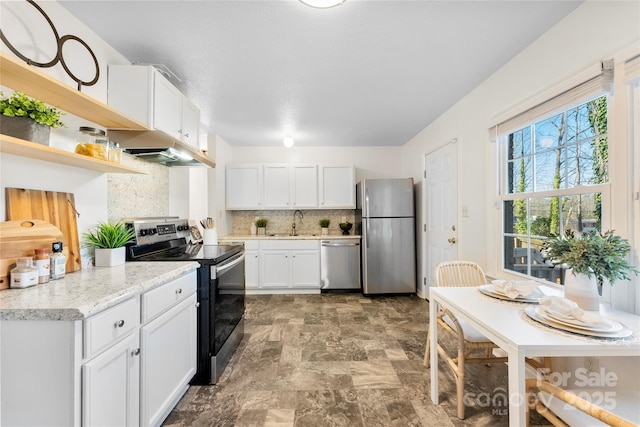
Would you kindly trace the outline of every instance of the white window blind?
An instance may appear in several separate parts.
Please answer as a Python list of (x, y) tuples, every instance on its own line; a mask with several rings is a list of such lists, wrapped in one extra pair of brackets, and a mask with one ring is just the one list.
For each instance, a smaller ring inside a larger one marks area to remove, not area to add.
[(501, 122), (493, 130), (496, 135), (503, 135), (507, 133), (521, 128), (541, 118), (547, 117), (558, 111), (567, 109), (567, 107), (580, 102), (591, 96), (595, 96), (610, 92), (613, 79), (613, 68), (612, 61), (605, 61), (607, 65), (603, 65), (600, 73), (573, 87), (508, 119)]
[(625, 81), (629, 84), (640, 83), (640, 55), (625, 62)]

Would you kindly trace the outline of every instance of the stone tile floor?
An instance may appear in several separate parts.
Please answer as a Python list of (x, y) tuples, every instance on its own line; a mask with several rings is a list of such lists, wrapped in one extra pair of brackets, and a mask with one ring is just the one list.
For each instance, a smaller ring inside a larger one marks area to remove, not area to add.
[(467, 407), (465, 421), (456, 418), (455, 383), (448, 367), (440, 365), (440, 405), (433, 405), (430, 400), (429, 370), (423, 366), (428, 316), (428, 302), (414, 296), (366, 297), (354, 293), (346, 294), (248, 296), (244, 339), (225, 370), (218, 384), (213, 386), (192, 386), (165, 421), (164, 426), (297, 426), (473, 426), (508, 425), (507, 409), (499, 403), (491, 404), (492, 397), (505, 396), (507, 384), (507, 367), (501, 364), (468, 366), (465, 391), (476, 396), (475, 405)]

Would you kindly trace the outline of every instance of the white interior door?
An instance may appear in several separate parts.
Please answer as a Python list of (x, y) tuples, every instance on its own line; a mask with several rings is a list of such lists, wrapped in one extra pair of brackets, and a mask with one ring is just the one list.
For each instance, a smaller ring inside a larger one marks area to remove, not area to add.
[(432, 286), (434, 281), (433, 272), (435, 267), (439, 262), (457, 259), (457, 231), (458, 227), (457, 202), (457, 141), (455, 140), (443, 147), (425, 156), (425, 169), (423, 186), (424, 192), (423, 198), (424, 204), (422, 211), (424, 212), (423, 265), (426, 278), (426, 285), (422, 293), (428, 296), (428, 287)]

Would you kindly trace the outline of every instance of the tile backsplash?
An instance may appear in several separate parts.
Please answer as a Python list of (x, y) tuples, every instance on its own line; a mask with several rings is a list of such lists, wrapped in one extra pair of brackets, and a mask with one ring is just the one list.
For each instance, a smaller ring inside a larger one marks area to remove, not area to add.
[[(249, 235), (252, 222), (254, 222), (256, 217), (266, 218), (268, 222), (266, 229), (266, 234), (286, 234), (291, 233), (294, 215), (294, 211), (290, 210), (259, 210), (255, 211), (232, 211), (233, 224), (230, 235)], [(302, 209), (303, 217), (301, 221), (298, 213), (295, 218), (297, 234), (321, 234), (321, 228), (318, 223), (320, 219), (330, 218), (329, 235), (341, 235), (342, 231), (339, 227), (343, 217), (349, 222), (354, 224), (355, 220), (355, 211), (347, 209), (337, 209), (335, 210), (323, 209), (324, 210)], [(352, 235), (355, 230), (355, 226), (351, 230)]]

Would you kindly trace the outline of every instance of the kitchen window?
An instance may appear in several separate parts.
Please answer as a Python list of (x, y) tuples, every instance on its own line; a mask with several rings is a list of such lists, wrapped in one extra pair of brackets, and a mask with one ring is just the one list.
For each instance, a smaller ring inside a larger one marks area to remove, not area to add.
[(500, 166), (499, 190), (502, 213), (502, 244), (503, 268), (508, 271), (563, 284), (565, 269), (545, 260), (541, 248), (548, 236), (562, 234), (569, 229), (579, 233), (602, 228), (602, 213), (607, 209), (609, 197), (608, 152), (608, 96), (602, 88), (603, 74), (497, 126)]

